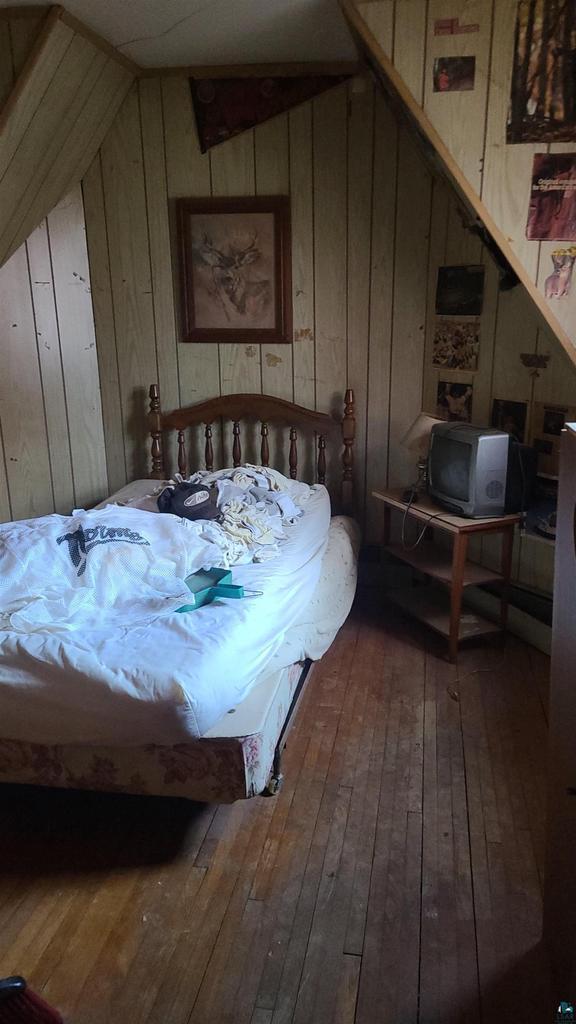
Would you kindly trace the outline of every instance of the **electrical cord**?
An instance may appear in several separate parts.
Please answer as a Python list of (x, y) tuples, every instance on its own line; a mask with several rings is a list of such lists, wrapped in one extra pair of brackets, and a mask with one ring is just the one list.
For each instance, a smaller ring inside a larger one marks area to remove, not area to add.
[(440, 511), (429, 515), (424, 524), (415, 542), (409, 545), (406, 540), (406, 525), (408, 516), (416, 496), (414, 491), (412, 491), (403, 515), (401, 537), (402, 547), (407, 551), (413, 551), (419, 546), (430, 524), (434, 519), (442, 517), (446, 515), (445, 511)]
[(485, 667), (480, 667), (467, 672), (463, 676), (458, 675), (454, 682), (446, 688), (446, 691), (451, 698), (456, 701), (460, 701), (460, 693), (457, 688), (467, 679), (477, 674), (488, 673), (492, 673), (504, 667), (506, 659), (502, 658), (499, 661), (492, 665)]

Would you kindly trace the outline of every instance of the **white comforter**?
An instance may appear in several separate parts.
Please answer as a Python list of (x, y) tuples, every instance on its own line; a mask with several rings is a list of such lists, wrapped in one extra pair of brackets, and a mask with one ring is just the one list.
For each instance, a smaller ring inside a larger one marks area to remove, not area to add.
[(69, 517), (53, 516), (0, 526), (0, 736), (42, 743), (87, 743), (113, 745), (180, 742), (202, 735), (229, 708), (240, 702), (279, 648), (286, 632), (310, 599), (319, 577), (330, 521), (330, 504), (326, 488), (298, 486), (297, 499), (305, 514), (286, 528), (279, 555), (264, 562), (234, 566), (233, 580), (251, 590), (262, 590), (264, 596), (217, 602), (192, 613), (175, 613), (189, 595), (183, 579), (200, 567), (224, 565), (221, 548), (210, 540), (201, 524), (138, 509), (109, 506)]

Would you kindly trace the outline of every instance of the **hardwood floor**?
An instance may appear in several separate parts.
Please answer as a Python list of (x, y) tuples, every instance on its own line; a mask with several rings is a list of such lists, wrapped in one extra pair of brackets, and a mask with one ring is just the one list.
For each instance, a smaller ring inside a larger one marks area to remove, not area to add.
[(365, 595), (313, 675), (284, 759), (285, 784), (279, 796), (215, 808), (177, 801), (0, 787), (0, 976), (19, 972), (74, 1024), (206, 1024), (211, 1021), (256, 1024), (413, 1024), (552, 1022), (544, 957), (539, 943), (544, 826), (547, 658), (510, 637), (505, 650), (485, 645), (463, 651), (458, 668), (445, 663), (433, 637), (385, 608), (371, 607), (372, 593)]

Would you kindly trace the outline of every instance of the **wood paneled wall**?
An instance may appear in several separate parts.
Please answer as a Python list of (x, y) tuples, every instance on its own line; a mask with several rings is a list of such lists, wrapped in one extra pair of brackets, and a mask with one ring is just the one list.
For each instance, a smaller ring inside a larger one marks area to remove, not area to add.
[[(576, 393), (576, 369), (553, 333), (545, 331), (533, 305), (521, 285), (510, 291), (499, 291), (497, 267), (481, 242), (463, 226), (461, 211), (453, 193), (441, 182), (435, 181), (433, 187), (428, 254), (428, 294), (425, 336), (422, 408), (435, 412), (438, 383), (441, 379), (473, 385), (471, 421), (482, 426), (491, 423), (492, 403), (495, 398), (526, 402), (528, 406), (528, 422), (534, 402), (574, 404)], [(484, 264), (486, 273), (484, 303), (480, 324), (480, 349), (478, 370), (473, 372), (440, 369), (432, 365), (433, 341), (435, 322), (435, 293), (438, 268), (443, 265), (468, 264)], [(521, 583), (533, 589), (552, 592), (554, 565), (554, 546), (545, 540), (529, 535), (517, 538), (514, 559), (514, 576)], [(499, 543), (488, 538), (475, 548), (476, 559), (498, 568)], [(549, 358), (547, 369), (535, 371), (524, 365), (520, 357), (522, 353), (546, 354)]]
[(105, 496), (108, 487), (91, 296), (81, 191), (79, 185), (64, 198), (0, 270), (0, 422), (2, 447), (0, 453), (0, 520), (20, 519), (54, 512), (69, 514), (74, 506), (87, 506)]
[(0, 85), (2, 108), (0, 115), (0, 266), (7, 260), (67, 192), (80, 181), (98, 150), (134, 77), (121, 59), (87, 36), (82, 26), (68, 23), (61, 8), (53, 7), (38, 26), (38, 19), (0, 14), (0, 59), (3, 64)]
[[(355, 389), (357, 404), (356, 480), (369, 541), (378, 538), (381, 510), (368, 498), (373, 488), (410, 482), (415, 468), (399, 440), (422, 407), (434, 409), (438, 374), (431, 361), (436, 273), (444, 262), (485, 262), (487, 275), (486, 302), (482, 319), (480, 369), (474, 376), (473, 421), (488, 424), (493, 397), (567, 400), (576, 374), (557, 340), (539, 330), (531, 302), (522, 288), (500, 294), (497, 269), (481, 243), (464, 228), (453, 192), (432, 177), (420, 153), (368, 81), (354, 80), (201, 155), (198, 148), (187, 80), (174, 77), (142, 80), (134, 86), (83, 184), (101, 381), (108, 473), (114, 488), (148, 471), (141, 439), (145, 432), (146, 392), (150, 380), (159, 379), (165, 409), (231, 391), (263, 391), (326, 411), (339, 409), (345, 381)], [(178, 343), (174, 250), (174, 200), (181, 196), (265, 194), (290, 192), (292, 203), (294, 337), (292, 345), (194, 345)], [(553, 549), (529, 538), (516, 546), (516, 576), (526, 583), (550, 590)], [(552, 358), (547, 374), (534, 379), (520, 361), (520, 351), (548, 351)], [(476, 554), (490, 561), (494, 553), (487, 547)]]
[[(56, 512), (68, 514), (75, 505), (88, 505), (107, 492), (107, 477), (82, 196), (79, 185), (61, 201), (0, 270), (0, 522)], [(1, 79), (0, 103), (8, 94), (29, 53), (42, 21), (24, 11), (0, 20)]]
[[(552, 271), (551, 253), (559, 243), (526, 240), (526, 229), (534, 152), (572, 152), (574, 143), (506, 144), (506, 126), (510, 95), (517, 0), (358, 0), (356, 6), (385, 53), (389, 56), (418, 103), (525, 268), (529, 278), (544, 295), (544, 282)], [(474, 90), (448, 93), (433, 92), (433, 65), (436, 57), (469, 55), (476, 57)], [(546, 300), (550, 309), (576, 347), (576, 291), (574, 287), (566, 298)], [(434, 20), (458, 17), (462, 25), (478, 24), (479, 32), (434, 36)]]
[[(109, 477), (115, 486), (147, 471), (141, 440), (145, 429), (146, 389), (158, 377), (165, 409), (231, 391), (262, 391), (326, 411), (340, 410), (346, 381), (356, 389), (358, 438), (355, 470), (361, 499), (387, 477), (389, 453), (393, 468), (398, 464), (397, 444), (421, 398), (423, 365), (415, 366), (414, 351), (422, 350), (425, 324), (427, 244), (432, 179), (413, 147), (369, 82), (360, 80), (341, 86), (202, 155), (197, 142), (188, 82), (183, 78), (142, 79), (130, 92), (107, 139), (83, 183), (99, 355)], [(266, 194), (290, 193), (292, 216), (294, 337), (292, 345), (179, 344), (172, 268), (174, 199), (181, 196)], [(390, 390), (391, 365), (404, 380), (404, 394)], [(405, 223), (396, 231), (397, 210)], [(370, 517), (375, 524), (379, 513), (370, 508)]]

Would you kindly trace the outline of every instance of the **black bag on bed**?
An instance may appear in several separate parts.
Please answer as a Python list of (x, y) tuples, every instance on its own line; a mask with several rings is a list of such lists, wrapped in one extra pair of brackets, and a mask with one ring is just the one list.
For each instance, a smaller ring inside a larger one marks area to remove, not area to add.
[(210, 488), (205, 485), (181, 482), (173, 486), (167, 487), (162, 491), (157, 500), (159, 512), (168, 513), (192, 520), (218, 520), (221, 515)]

